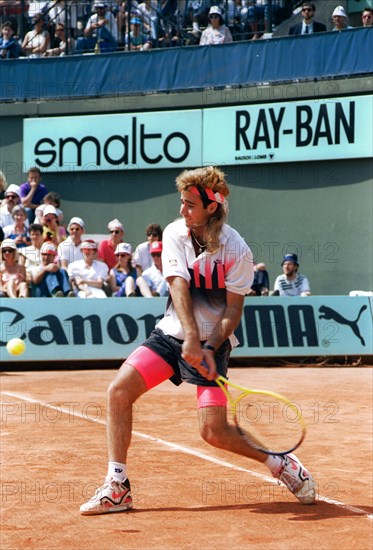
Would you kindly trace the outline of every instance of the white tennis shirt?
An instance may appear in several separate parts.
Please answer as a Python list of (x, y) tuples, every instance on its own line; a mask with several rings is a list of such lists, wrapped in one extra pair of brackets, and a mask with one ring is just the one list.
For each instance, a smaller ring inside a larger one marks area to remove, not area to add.
[[(239, 233), (228, 225), (224, 223), (220, 237), (220, 246), (217, 252), (213, 253), (204, 252), (196, 257), (189, 230), (186, 226), (184, 219), (179, 219), (167, 226), (163, 233), (163, 245), (162, 260), (164, 277), (179, 276), (185, 279), (188, 283), (193, 302), (193, 307), (201, 341), (207, 340), (221, 316), (226, 306), (226, 291), (245, 296), (250, 290), (254, 276), (252, 252)], [(165, 315), (157, 325), (163, 332), (176, 338), (184, 340), (183, 329), (174, 309), (171, 298), (167, 305)], [(238, 344), (233, 332), (229, 338), (233, 347)]]

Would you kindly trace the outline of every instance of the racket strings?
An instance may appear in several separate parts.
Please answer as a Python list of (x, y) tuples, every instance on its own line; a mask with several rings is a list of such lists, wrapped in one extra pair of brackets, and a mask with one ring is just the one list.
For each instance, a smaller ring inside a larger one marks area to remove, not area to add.
[(243, 393), (236, 399), (232, 405), (232, 414), (233, 420), (236, 426), (249, 445), (255, 448), (270, 454), (284, 454), (293, 450), (299, 445), (304, 436), (301, 411), (297, 405), (288, 401), (283, 401), (271, 396), (259, 393), (254, 394), (248, 393)]

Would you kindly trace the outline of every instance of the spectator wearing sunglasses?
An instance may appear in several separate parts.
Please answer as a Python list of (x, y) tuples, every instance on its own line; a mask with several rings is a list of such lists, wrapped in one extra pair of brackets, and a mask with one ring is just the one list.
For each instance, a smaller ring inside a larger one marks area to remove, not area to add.
[(307, 2), (303, 2), (301, 10), (302, 22), (290, 27), (289, 31), (289, 35), (302, 35), (315, 33), (319, 32), (323, 32), (327, 31), (326, 26), (322, 23), (313, 20), (315, 14), (316, 8), (314, 4)]
[(147, 269), (143, 273), (143, 277), (151, 291), (152, 296), (159, 297), (165, 297), (169, 296), (169, 288), (168, 284), (163, 275), (162, 262), (162, 255), (163, 245), (161, 241), (155, 241), (151, 243), (150, 252), (152, 257), (153, 265)]
[(233, 42), (233, 38), (229, 29), (224, 23), (221, 9), (217, 6), (211, 6), (208, 16), (209, 24), (207, 28), (203, 32), (199, 44), (202, 45), (213, 45)]
[(0, 227), (4, 227), (13, 224), (12, 212), (13, 208), (20, 203), (20, 187), (14, 184), (10, 184), (5, 191), (3, 200), (1, 204), (0, 211)]
[(133, 255), (133, 262), (136, 267), (138, 275), (141, 275), (142, 272), (152, 266), (153, 262), (151, 254), (150, 248), (153, 242), (160, 241), (162, 240), (162, 227), (158, 224), (152, 223), (147, 226), (145, 231), (148, 240), (138, 245)]
[(4, 239), (1, 244), (0, 253), (1, 266), (0, 271), (0, 296), (3, 297), (15, 298), (28, 296), (28, 289), (26, 281), (26, 272), (25, 267), (18, 262), (18, 255), (15, 242), (11, 239)]
[(118, 263), (110, 271), (110, 280), (112, 295), (118, 297), (133, 297), (142, 296), (150, 298), (152, 294), (147, 284), (141, 275), (138, 278), (136, 270), (132, 263), (132, 246), (128, 243), (121, 243), (116, 247), (115, 254)]
[(59, 267), (57, 259), (57, 247), (51, 242), (44, 242), (41, 248), (41, 261), (40, 265), (36, 266), (31, 269), (31, 293), (33, 297), (75, 297), (75, 294), (71, 287), (68, 274), (66, 270)]
[(98, 250), (98, 258), (104, 262), (105, 262), (109, 270), (113, 268), (117, 263), (117, 259), (115, 253), (116, 248), (119, 243), (123, 242), (124, 236), (124, 226), (118, 219), (114, 219), (108, 223), (108, 229), (110, 233), (109, 239), (102, 240), (99, 245)]
[(373, 25), (373, 9), (368, 7), (367, 7), (363, 10), (362, 14), (361, 19), (362, 17), (362, 26), (367, 27), (369, 27)]

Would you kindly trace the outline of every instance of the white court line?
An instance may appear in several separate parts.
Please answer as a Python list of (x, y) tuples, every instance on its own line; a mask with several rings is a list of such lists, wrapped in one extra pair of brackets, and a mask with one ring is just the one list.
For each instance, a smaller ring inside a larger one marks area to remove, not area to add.
[[(278, 484), (278, 480), (253, 471), (213, 457), (185, 446), (174, 443), (137, 431), (132, 431), (132, 434), (140, 438), (159, 444), (186, 454), (194, 456), (206, 461), (237, 471), (242, 471), (262, 480), (274, 484)], [(1, 391), (1, 394), (21, 400), (33, 403), (37, 403), (45, 407), (70, 415), (81, 418), (88, 421), (106, 426), (105, 420), (97, 419), (92, 419), (76, 411), (31, 398), (24, 395), (12, 392), (5, 392)], [(373, 520), (373, 514), (369, 514), (364, 510), (327, 497), (318, 496), (318, 500), (323, 501), (327, 503), (347, 510), (354, 513), (365, 516), (369, 519)]]

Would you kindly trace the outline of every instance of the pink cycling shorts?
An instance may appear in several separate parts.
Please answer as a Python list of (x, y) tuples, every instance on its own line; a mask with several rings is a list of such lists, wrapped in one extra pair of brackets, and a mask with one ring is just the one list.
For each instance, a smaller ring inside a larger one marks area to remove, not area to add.
[[(173, 368), (162, 358), (156, 353), (145, 346), (141, 346), (133, 351), (125, 362), (130, 365), (138, 371), (144, 380), (148, 390), (158, 385), (164, 381), (172, 377), (174, 374)], [(210, 386), (197, 386), (197, 398), (198, 408), (213, 406), (226, 406), (226, 397), (222, 390), (218, 387)]]

